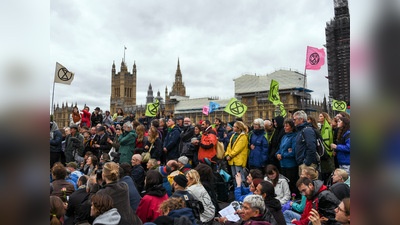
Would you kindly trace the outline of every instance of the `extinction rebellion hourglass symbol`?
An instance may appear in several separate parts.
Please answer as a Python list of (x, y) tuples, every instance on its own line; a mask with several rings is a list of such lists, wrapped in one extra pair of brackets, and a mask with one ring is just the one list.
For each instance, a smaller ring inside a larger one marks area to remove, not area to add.
[(315, 65), (319, 63), (320, 59), (319, 54), (315, 53), (312, 53), (309, 57), (309, 61), (311, 65)]

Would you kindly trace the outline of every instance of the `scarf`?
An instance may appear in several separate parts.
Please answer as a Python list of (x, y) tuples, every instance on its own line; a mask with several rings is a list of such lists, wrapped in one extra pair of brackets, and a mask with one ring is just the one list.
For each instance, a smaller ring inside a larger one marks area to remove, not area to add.
[(81, 117), (79, 113), (72, 112), (73, 122), (76, 123), (80, 121)]

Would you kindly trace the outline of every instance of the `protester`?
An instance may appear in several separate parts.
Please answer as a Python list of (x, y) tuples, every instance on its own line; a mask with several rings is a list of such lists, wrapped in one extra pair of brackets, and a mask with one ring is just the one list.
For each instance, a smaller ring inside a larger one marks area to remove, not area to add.
[(61, 199), (55, 196), (50, 196), (50, 225), (62, 225), (64, 220), (65, 210), (65, 205), (61, 200)]
[(242, 180), (245, 180), (243, 169), (246, 166), (248, 154), (248, 134), (247, 136), (248, 128), (241, 122), (239, 121), (234, 124), (233, 129), (235, 133), (231, 138), (231, 139), (226, 152), (225, 153), (225, 157), (231, 167), (232, 175), (236, 175), (237, 173), (241, 173)]
[(318, 162), (316, 156), (316, 135), (313, 129), (311, 124), (306, 122), (307, 118), (307, 114), (302, 110), (294, 113), (294, 123), (298, 131), (296, 138), (296, 160), (299, 167), (299, 176), (303, 168), (307, 166), (311, 166), (316, 169), (318, 169)]
[(332, 182), (333, 184), (341, 182), (343, 182), (349, 186), (350, 188), (350, 178), (348, 174), (345, 170), (341, 169), (336, 169), (333, 174), (332, 177)]
[(188, 182), (188, 180), (185, 175), (179, 174), (173, 178), (172, 187), (172, 191), (175, 193), (170, 197), (173, 198), (181, 198), (186, 201), (186, 196), (188, 200), (192, 200), (195, 199), (186, 189)]
[(122, 133), (120, 128), (116, 128), (115, 131), (115, 136), (112, 141), (110, 138), (106, 140), (108, 141), (107, 142), (114, 148), (116, 152), (119, 152), (119, 148), (120, 146), (119, 142), (119, 138), (121, 134)]
[(89, 156), (84, 167), (81, 170), (82, 173), (89, 176), (94, 175), (96, 170), (96, 166), (98, 165), (98, 158), (96, 156), (92, 155), (90, 156)]
[(176, 175), (182, 174), (183, 176), (183, 173), (179, 171), (179, 163), (178, 165), (177, 161), (173, 160), (169, 160), (167, 163), (167, 167), (168, 165), (171, 169), (171, 172), (169, 176), (168, 174), (168, 179), (171, 185), (172, 185), (173, 179)]
[(94, 142), (97, 143), (92, 145), (92, 149), (96, 149), (94, 151), (98, 152), (97, 156), (98, 156), (99, 159), (101, 155), (103, 153), (108, 153), (111, 147), (110, 146), (107, 142), (107, 140), (109, 137), (107, 133), (106, 134), (106, 129), (105, 127), (100, 125), (97, 129), (97, 137), (96, 135)]
[(204, 158), (206, 158), (210, 159), (210, 161), (216, 162), (217, 158), (216, 155), (217, 133), (215, 129), (216, 128), (212, 128), (210, 121), (206, 120), (202, 122), (202, 128), (203, 132), (199, 145), (198, 159), (200, 160)]
[[(77, 183), (80, 176), (85, 175), (82, 172), (77, 170), (77, 164), (75, 162), (71, 162), (67, 164), (66, 167), (71, 173), (70, 176), (72, 180), (76, 183)], [(84, 183), (86, 183), (85, 181)]]
[[(78, 151), (77, 152), (77, 154), (82, 157), (84, 156), (84, 152), (83, 143), (84, 138), (83, 136), (79, 134), (77, 125), (71, 125), (70, 128), (71, 133), (66, 136), (65, 146), (65, 150), (66, 162), (67, 163), (74, 161), (74, 152)], [(72, 139), (73, 136), (79, 140), (78, 146), (74, 145), (74, 141)]]
[(275, 157), (276, 153), (279, 149), (282, 137), (285, 135), (284, 124), (284, 119), (282, 116), (278, 116), (273, 119), (273, 123), (275, 127), (275, 130), (274, 130), (270, 141), (268, 155), (268, 159), (269, 163), (267, 164), (272, 164), (278, 168), (279, 171), (281, 169), (279, 160)]
[(58, 130), (58, 126), (56, 122), (50, 122), (50, 168), (53, 167), (54, 163), (58, 162), (61, 156), (62, 152), (62, 141), (63, 137), (62, 133)]
[(165, 152), (166, 156), (166, 160), (177, 160), (179, 157), (179, 151), (180, 135), (181, 131), (179, 127), (175, 125), (176, 121), (176, 119), (174, 118), (170, 118), (167, 123), (168, 127), (168, 132), (164, 141), (163, 146), (163, 151)]
[(157, 171), (149, 170), (147, 174), (145, 182), (145, 194), (141, 200), (138, 208), (137, 209), (137, 214), (143, 223), (149, 222), (153, 222), (157, 217), (161, 215), (161, 214), (158, 210), (161, 203), (168, 199), (167, 191), (163, 186), (163, 179), (161, 174)]
[(235, 200), (241, 202), (242, 202), (245, 197), (249, 195), (252, 195), (260, 182), (263, 180), (258, 178), (253, 180), (252, 181), (250, 184), (248, 189), (244, 188), (243, 187), (242, 183), (241, 176), (240, 174), (236, 174), (235, 178), (236, 180), (235, 195)]
[(100, 108), (98, 107), (96, 107), (94, 112), (92, 112), (91, 119), (91, 126), (94, 127), (98, 125), (96, 124), (101, 124), (103, 121), (103, 117), (101, 113), (100, 115)]
[(83, 139), (84, 154), (85, 154), (90, 151), (91, 153), (92, 151), (91, 144), (92, 140), (91, 135), (89, 131), (84, 131), (83, 133), (84, 141)]
[(184, 120), (183, 127), (182, 131), (180, 135), (181, 142), (180, 143), (180, 156), (185, 156), (191, 159), (193, 156), (193, 152), (189, 150), (187, 144), (191, 143), (191, 140), (194, 135), (194, 129), (196, 129), (192, 126), (190, 118), (185, 118)]
[(267, 166), (266, 171), (267, 176), (266, 176), (264, 180), (268, 181), (273, 184), (275, 190), (276, 198), (280, 201), (281, 205), (283, 205), (287, 203), (291, 196), (289, 195), (291, 194), (287, 178), (281, 174), (280, 174), (278, 170), (274, 165), (271, 164)]
[(215, 214), (215, 208), (211, 200), (211, 198), (206, 190), (202, 185), (200, 181), (200, 177), (197, 171), (195, 170), (190, 170), (186, 175), (186, 177), (188, 181), (188, 186), (186, 189), (194, 198), (202, 202), (204, 208), (204, 212), (200, 214), (200, 218), (201, 222), (206, 223), (210, 223), (211, 221), (211, 225)]
[(150, 152), (150, 158), (157, 160), (155, 161), (160, 161), (161, 157), (162, 147), (162, 142), (159, 136), (158, 130), (154, 127), (151, 127), (148, 132), (148, 138), (146, 143), (145, 144), (144, 148), (144, 152)]
[(227, 221), (229, 220), (225, 217), (220, 218), (216, 218), (216, 221), (220, 222), (222, 225), (226, 224), (227, 225), (241, 225), (243, 224), (248, 225), (252, 224), (253, 221), (257, 221), (257, 222), (253, 224), (263, 225), (270, 225), (271, 223), (266, 221), (265, 216), (266, 207), (262, 197), (258, 195), (249, 195), (244, 199), (243, 204), (243, 208), (236, 213), (240, 215), (241, 219), (241, 220), (237, 222)]
[(153, 221), (157, 225), (171, 225), (178, 224), (182, 225), (191, 224), (196, 224), (195, 219), (195, 218), (191, 209), (190, 208), (186, 208), (186, 205), (184, 200), (180, 198), (171, 198), (161, 203), (159, 209), (160, 210), (162, 215), (158, 217)]
[(147, 163), (147, 170), (157, 170), (157, 169), (160, 165), (157, 161), (156, 159), (151, 158)]
[(337, 140), (338, 145), (334, 144), (331, 144), (331, 146), (337, 154), (338, 164), (339, 162), (339, 167), (344, 170), (350, 175), (350, 119), (349, 119), (345, 117), (340, 117), (338, 120), (338, 124), (339, 130)]
[(253, 129), (251, 136), (250, 134), (249, 139), (249, 143), (250, 147), (249, 160), (250, 169), (258, 169), (261, 171), (265, 170), (265, 167), (267, 163), (268, 157), (268, 141), (266, 137), (264, 121), (260, 118), (253, 120), (254, 131)]
[(119, 168), (119, 179), (118, 183), (123, 182), (124, 182), (128, 185), (129, 191), (129, 199), (131, 208), (136, 212), (137, 209), (139, 205), (141, 198), (141, 197), (137, 189), (136, 188), (134, 183), (131, 177), (130, 177), (132, 169), (131, 168), (130, 164), (126, 163), (122, 163)]
[(73, 184), (65, 180), (65, 179), (67, 175), (67, 171), (65, 167), (60, 163), (58, 162), (59, 163), (55, 163), (52, 169), (52, 180), (53, 178), (52, 184), (54, 189), (52, 193), (53, 196), (56, 196), (60, 198), (65, 202), (67, 202), (67, 197), (71, 195), (75, 190), (75, 188)]
[(189, 160), (186, 156), (182, 156), (178, 158), (179, 171), (185, 174), (186, 174), (187, 171), (191, 170), (192, 167), (190, 163), (189, 164)]
[(148, 118), (145, 114), (141, 114), (143, 115), (139, 118), (139, 123), (143, 125), (146, 131), (148, 128)]
[(81, 204), (84, 200), (90, 194), (86, 192), (86, 184), (89, 177), (85, 175), (82, 176), (77, 180), (78, 189), (72, 193), (69, 197), (68, 206), (65, 215), (69, 218), (65, 221), (65, 225), (74, 224), (78, 223), (79, 222), (76, 218), (76, 217), (81, 209)]
[(136, 145), (135, 154), (142, 154), (144, 151), (144, 146), (148, 139), (148, 133), (146, 131), (145, 126), (141, 125), (139, 125), (135, 128), (134, 128), (137, 134)]
[[(335, 220), (341, 224), (346, 225), (350, 224), (350, 198), (346, 198), (344, 199), (343, 199), (339, 206), (335, 209)], [(313, 208), (311, 213), (310, 211), (311, 216), (309, 218), (313, 225), (321, 225), (321, 221), (318, 212), (314, 209)]]
[(131, 176), (139, 193), (140, 193), (143, 191), (145, 178), (146, 174), (143, 167), (141, 165), (142, 156), (138, 154), (136, 154), (132, 156), (131, 161), (132, 169)]
[(84, 126), (91, 127), (90, 120), (91, 114), (89, 112), (89, 108), (88, 106), (84, 106), (86, 107), (80, 112), (82, 112), (81, 115), (81, 126)]
[(138, 137), (131, 123), (130, 122), (126, 122), (123, 126), (124, 132), (119, 137), (118, 141), (120, 145), (119, 152), (121, 154), (119, 163), (128, 163), (130, 162), (135, 151), (136, 143), (136, 138)]
[(208, 166), (204, 164), (199, 164), (195, 169), (198, 173), (200, 177), (200, 181), (201, 183), (208, 193), (214, 205), (216, 214), (220, 211), (220, 208), (218, 202), (217, 195), (215, 191), (215, 184), (213, 181), (214, 175), (213, 177), (213, 172), (210, 166)]
[(170, 174), (171, 170), (172, 169), (168, 166), (162, 166), (158, 167), (158, 169), (159, 173), (160, 172), (163, 178), (163, 187), (166, 189), (168, 197), (171, 197), (172, 195), (172, 188), (170, 182), (168, 180), (168, 175)]
[(264, 200), (266, 211), (264, 216), (264, 220), (272, 224), (273, 225), (284, 225), (286, 224), (282, 211), (282, 207), (279, 200), (274, 197), (276, 197), (275, 193), (275, 189), (274, 187), (270, 182), (266, 181), (261, 181), (257, 187), (254, 193), (256, 195), (260, 195)]
[(113, 200), (110, 196), (110, 195), (103, 193), (96, 193), (98, 194), (94, 194), (91, 198), (92, 207), (91, 208), (91, 216), (96, 217), (92, 224), (94, 225), (98, 224), (99, 225), (116, 225), (129, 224), (125, 219), (121, 217), (121, 216), (116, 208), (113, 208)]
[(127, 183), (123, 182), (118, 183), (119, 173), (119, 168), (117, 164), (113, 162), (109, 162), (104, 165), (103, 168), (102, 178), (106, 183), (103, 187), (98, 193), (104, 193), (110, 195), (114, 202), (114, 206), (118, 211), (122, 218), (129, 222), (131, 224), (140, 224), (140, 221), (138, 217), (131, 207), (129, 199), (129, 188)]
[(129, 115), (128, 117), (128, 115), (122, 120), (119, 122), (124, 123), (128, 122), (133, 123), (135, 120), (135, 113), (132, 111)]
[(320, 129), (320, 128), (317, 123), (316, 119), (312, 116), (307, 116), (307, 123), (309, 123), (313, 126), (312, 127), (318, 130)]
[(113, 119), (111, 115), (109, 110), (108, 109), (105, 111), (105, 115), (103, 119), (102, 123), (108, 126), (109, 127), (111, 127), (113, 123)]
[(292, 119), (286, 119), (284, 122), (284, 129), (286, 134), (282, 137), (281, 144), (276, 154), (276, 158), (280, 161), (281, 169), (281, 174), (289, 179), (289, 186), (290, 192), (299, 195), (298, 189), (296, 187), (296, 182), (298, 178), (298, 167), (295, 156), (296, 155), (295, 151), (296, 143), (295, 139), (297, 135), (296, 128)]
[(226, 152), (227, 148), (227, 147), (230, 141), (230, 139), (235, 132), (233, 131), (233, 127), (235, 122), (234, 121), (230, 121), (232, 122), (227, 123), (226, 129), (227, 127), (227, 133), (224, 134), (223, 142), (224, 144), (224, 149)]
[(218, 117), (217, 116), (214, 120), (215, 127), (214, 128), (216, 129), (217, 133), (217, 140), (221, 142), (223, 142), (223, 139), (226, 133), (226, 132), (223, 126), (222, 127), (222, 122), (220, 118)]
[(199, 147), (199, 143), (201, 139), (202, 136), (201, 133), (202, 128), (200, 127), (203, 125), (197, 123), (194, 129), (194, 135), (192, 139), (191, 138), (191, 143), (189, 144), (189, 148), (193, 153), (193, 159), (192, 163), (193, 167), (196, 167), (199, 163), (198, 155)]
[[(325, 121), (327, 122), (330, 127), (331, 121), (330, 117), (326, 112), (322, 112), (319, 116), (318, 118), (318, 122), (322, 125), (320, 130), (321, 134), (321, 135), (324, 139), (324, 146), (326, 150), (332, 153), (333, 150), (331, 149), (330, 144), (331, 146), (333, 139), (333, 135), (332, 130), (329, 126), (327, 130), (322, 128), (324, 128)], [(335, 168), (335, 164), (333, 154), (331, 157), (328, 153), (324, 153), (327, 154), (321, 157), (321, 161), (321, 177), (325, 184), (327, 183), (330, 176), (330, 175)]]
[(113, 116), (113, 121), (114, 123), (118, 123), (123, 120), (125, 114), (124, 113), (122, 108), (119, 108), (115, 114)]

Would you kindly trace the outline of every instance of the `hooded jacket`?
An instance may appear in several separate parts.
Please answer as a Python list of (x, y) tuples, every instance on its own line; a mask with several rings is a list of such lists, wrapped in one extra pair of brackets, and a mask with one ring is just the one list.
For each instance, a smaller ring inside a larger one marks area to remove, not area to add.
[(100, 123), (100, 125), (103, 121), (103, 117), (101, 113), (99, 111), (96, 117), (95, 112), (96, 111), (93, 111), (90, 118), (91, 120), (91, 126), (93, 127)]
[(175, 125), (167, 134), (164, 141), (163, 145), (164, 146), (162, 147), (167, 149), (166, 158), (169, 159), (175, 159), (180, 157), (179, 153), (180, 135), (181, 131), (179, 127), (180, 126)]
[(271, 144), (269, 150), (269, 161), (271, 162), (278, 159), (275, 158), (275, 155), (279, 148), (281, 141), (282, 137), (285, 135), (284, 126), (284, 119), (282, 116), (278, 116), (273, 119), (274, 120), (277, 122), (277, 126), (275, 129), (274, 134), (271, 139)]
[(323, 181), (319, 180), (315, 180), (313, 183), (314, 187), (313, 196), (312, 200), (307, 199), (305, 208), (301, 217), (300, 221), (294, 221), (293, 224), (304, 225), (308, 225), (310, 220), (308, 218), (313, 207), (313, 205), (320, 215), (328, 218), (328, 222), (324, 224), (337, 224), (337, 221), (335, 221), (335, 208), (340, 204), (340, 200), (330, 191), (329, 191), (325, 185), (323, 185)]
[(187, 191), (197, 200), (202, 202), (204, 208), (204, 212), (200, 214), (200, 220), (203, 222), (207, 222), (211, 221), (214, 217), (215, 213), (215, 208), (214, 204), (213, 204), (210, 196), (205, 188), (200, 184), (196, 184), (186, 188)]
[[(110, 111), (108, 110), (105, 111), (106, 113), (104, 116), (103, 123), (107, 125), (109, 127), (111, 127), (113, 123), (113, 117), (111, 115)], [(107, 117), (107, 113), (108, 112), (110, 113)]]
[(337, 152), (337, 157), (339, 165), (350, 165), (350, 131), (347, 131), (342, 137), (338, 143), (335, 151)]
[(129, 188), (127, 183), (123, 182), (117, 183), (118, 182), (114, 182), (103, 185), (103, 189), (100, 190), (99, 193), (101, 192), (110, 195), (113, 200), (113, 205), (118, 211), (122, 218), (123, 218), (131, 224), (141, 224), (141, 222), (137, 215), (131, 207), (130, 205), (129, 196)]
[(191, 138), (194, 137), (194, 128), (191, 124), (187, 126), (184, 126), (183, 131), (180, 135), (181, 140), (180, 147), (180, 155), (188, 156), (192, 156), (193, 155), (192, 151), (190, 151), (187, 145), (189, 143), (191, 143)]
[(86, 126), (90, 128), (91, 127), (90, 120), (91, 115), (88, 111), (84, 110), (82, 110), (81, 117), (81, 123), (82, 125), (85, 121), (86, 122)]
[(217, 133), (216, 129), (209, 126), (206, 130), (202, 135), (199, 145), (198, 159), (208, 158), (211, 161), (216, 155), (216, 145), (218, 140), (217, 139)]
[(130, 131), (126, 131), (122, 134), (119, 135), (118, 141), (120, 145), (119, 149), (119, 153), (121, 153), (120, 160), (119, 164), (124, 163), (130, 163), (135, 150), (136, 144), (137, 135), (134, 129)]
[(150, 188), (145, 194), (145, 195), (141, 200), (138, 208), (137, 209), (137, 214), (143, 223), (149, 222), (153, 222), (157, 217), (161, 215), (159, 211), (159, 207), (162, 202), (168, 199), (167, 191), (166, 190), (163, 186), (164, 185), (160, 184)]
[(58, 130), (58, 126), (54, 121), (53, 124), (50, 130), (50, 152), (62, 152), (62, 140), (63, 138), (62, 133)]
[[(285, 168), (289, 168), (298, 166), (296, 160), (296, 155), (295, 151), (296, 145), (296, 139), (297, 133), (295, 132), (291, 132), (293, 133), (287, 133), (287, 134), (283, 136), (279, 149), (275, 155), (275, 157), (279, 154), (281, 155), (282, 159), (280, 162), (281, 167)], [(289, 154), (288, 150), (290, 147), (292, 150)]]
[(252, 149), (249, 147), (250, 151), (249, 156), (249, 164), (250, 166), (261, 167), (265, 166), (267, 164), (268, 156), (268, 149), (269, 151), (268, 145), (268, 141), (266, 137), (265, 136), (265, 131), (262, 129), (257, 129), (259, 130), (254, 130), (253, 133), (250, 138), (249, 143), (250, 141), (249, 146), (254, 145), (255, 147), (256, 148)]
[(230, 156), (231, 160), (227, 161), (229, 165), (234, 165), (239, 166), (246, 167), (249, 149), (248, 151), (248, 136), (246, 133), (242, 132), (236, 139), (234, 143), (232, 143), (232, 141), (234, 137), (234, 135), (231, 136), (230, 142), (225, 153), (225, 157)]
[[(281, 202), (281, 206), (282, 205), (286, 204), (289, 199), (290, 201), (290, 196), (291, 194), (288, 183), (289, 181), (286, 177), (281, 174), (279, 174), (279, 178), (278, 182), (274, 188), (276, 196), (276, 200), (277, 199)], [(271, 179), (267, 176), (263, 179), (266, 181), (270, 182), (271, 184), (273, 183)]]
[(274, 197), (268, 197), (268, 195), (264, 201), (266, 209), (266, 211), (264, 215), (264, 220), (269, 222), (273, 225), (286, 225), (286, 222), (282, 212), (282, 207), (280, 201)]
[(71, 139), (71, 137), (75, 137), (79, 139), (80, 143), (81, 143), (79, 148), (77, 154), (82, 157), (84, 156), (84, 148), (83, 144), (84, 138), (79, 132), (76, 132), (74, 136), (72, 136), (72, 133), (67, 135), (65, 140), (65, 148), (66, 162), (68, 163), (74, 161), (74, 153), (75, 149), (73, 146), (73, 142)]
[(235, 187), (234, 196), (235, 194), (235, 201), (243, 202), (244, 198), (249, 195), (252, 195), (253, 193), (254, 192), (250, 192), (249, 187), (247, 188), (243, 187), (243, 185), (240, 186), (242, 187)]
[(141, 197), (135, 186), (133, 181), (131, 177), (129, 176), (125, 176), (117, 182), (121, 183), (119, 182), (124, 182), (128, 184), (129, 191), (129, 195), (130, 205), (135, 212), (136, 212), (137, 209), (139, 205), (141, 198)]
[[(316, 156), (316, 136), (311, 124), (306, 122), (298, 126), (297, 125), (298, 132), (296, 138), (296, 160), (298, 165), (306, 164), (304, 165), (309, 166), (312, 164), (318, 164), (318, 162)], [(304, 138), (303, 135), (303, 129), (305, 129), (304, 132)], [(310, 127), (309, 130), (305, 128)], [(305, 140), (303, 143), (303, 139)]]
[(116, 208), (113, 208), (109, 210), (100, 215), (94, 220), (93, 225), (118, 225), (121, 219), (121, 217)]

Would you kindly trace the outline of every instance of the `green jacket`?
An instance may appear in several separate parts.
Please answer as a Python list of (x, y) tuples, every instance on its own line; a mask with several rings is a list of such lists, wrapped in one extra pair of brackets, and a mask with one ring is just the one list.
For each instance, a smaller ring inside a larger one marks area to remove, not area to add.
[[(75, 161), (74, 160), (74, 154), (73, 156), (75, 149), (73, 146), (73, 141), (71, 141), (71, 134), (68, 134), (66, 137), (65, 143), (65, 147), (66, 163)], [(84, 156), (84, 147), (83, 145), (84, 137), (78, 132), (73, 136), (79, 139), (81, 144), (78, 150), (78, 155), (82, 157)]]
[(135, 150), (136, 144), (137, 135), (134, 129), (131, 131), (126, 131), (122, 134), (119, 137), (118, 141), (120, 145), (119, 150), (119, 151), (121, 154), (119, 163), (128, 163), (130, 164), (132, 156), (133, 156)]

